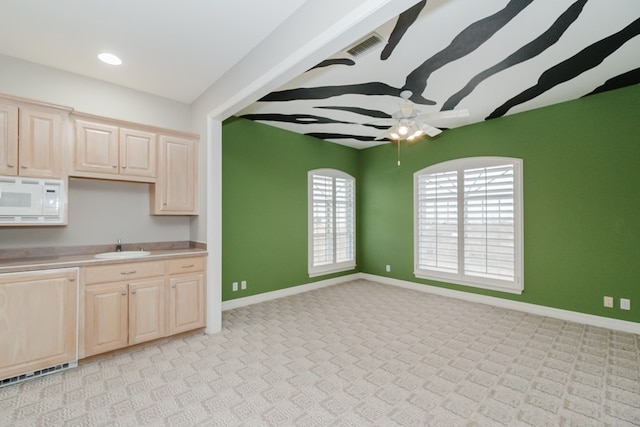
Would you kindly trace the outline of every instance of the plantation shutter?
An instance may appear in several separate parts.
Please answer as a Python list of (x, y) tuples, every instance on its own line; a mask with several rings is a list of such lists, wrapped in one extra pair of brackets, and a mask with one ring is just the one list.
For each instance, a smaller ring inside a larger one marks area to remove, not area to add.
[(418, 268), (453, 273), (458, 273), (458, 243), (457, 239), (458, 227), (458, 194), (457, 171), (445, 172), (419, 176), (418, 195)]
[(312, 207), (313, 251), (312, 266), (320, 266), (333, 263), (334, 254), (334, 197), (333, 178), (328, 176), (313, 175), (312, 180), (313, 198)]
[(514, 281), (515, 239), (514, 202), (514, 183), (513, 164), (464, 170), (464, 246), (465, 274), (482, 277)]
[(336, 178), (334, 182), (335, 186), (335, 262), (340, 263), (354, 260), (354, 251), (355, 245), (354, 239), (355, 235), (354, 228), (354, 200), (353, 179)]

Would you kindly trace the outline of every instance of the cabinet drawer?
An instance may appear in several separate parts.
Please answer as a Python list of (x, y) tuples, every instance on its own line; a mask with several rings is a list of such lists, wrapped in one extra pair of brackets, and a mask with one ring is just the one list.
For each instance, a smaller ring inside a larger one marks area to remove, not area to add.
[(182, 258), (171, 260), (169, 262), (169, 274), (176, 274), (192, 272), (197, 271), (204, 271), (205, 269), (206, 257), (203, 256), (201, 257)]
[(160, 261), (155, 262), (146, 262), (126, 263), (114, 265), (103, 266), (87, 267), (85, 271), (85, 284), (90, 284), (121, 281), (135, 279), (165, 275), (164, 262)]

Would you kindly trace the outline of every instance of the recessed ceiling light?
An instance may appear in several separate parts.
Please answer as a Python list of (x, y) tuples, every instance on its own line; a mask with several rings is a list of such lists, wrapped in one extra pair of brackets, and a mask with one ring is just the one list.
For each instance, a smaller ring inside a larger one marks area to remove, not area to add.
[(118, 57), (117, 56), (110, 53), (100, 53), (98, 56), (99, 59), (104, 62), (111, 65), (120, 65), (122, 64), (122, 60)]

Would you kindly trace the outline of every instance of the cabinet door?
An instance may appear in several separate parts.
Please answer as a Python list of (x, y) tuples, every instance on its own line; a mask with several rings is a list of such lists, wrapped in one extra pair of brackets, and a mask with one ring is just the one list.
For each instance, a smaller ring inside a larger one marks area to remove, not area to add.
[(153, 133), (132, 129), (120, 128), (120, 174), (129, 176), (155, 178), (156, 176), (156, 135)]
[(90, 356), (128, 346), (128, 286), (126, 282), (86, 286), (85, 290), (85, 356)]
[(205, 287), (204, 274), (199, 274), (181, 275), (169, 278), (169, 333), (174, 334), (194, 329), (205, 326)]
[(77, 323), (77, 269), (65, 269), (48, 271), (0, 275), (0, 379), (9, 378), (18, 375), (76, 360)]
[(62, 174), (61, 169), (62, 123), (62, 116), (60, 112), (49, 111), (26, 107), (21, 107), (19, 114), (19, 175), (23, 176), (43, 178), (60, 178)]
[(76, 135), (75, 144), (75, 155), (74, 170), (80, 172), (90, 172), (99, 174), (116, 175), (119, 173), (119, 166), (118, 127), (109, 125), (79, 120), (75, 120), (75, 131)]
[(18, 172), (18, 107), (6, 104), (0, 104), (0, 175), (16, 176)]
[(129, 283), (129, 344), (134, 344), (159, 338), (164, 336), (165, 328), (165, 305), (164, 301), (165, 291), (165, 278), (158, 278), (134, 282)]
[(196, 141), (165, 136), (160, 136), (160, 150), (158, 170), (158, 179), (152, 196), (153, 214), (180, 215), (197, 215), (197, 168), (196, 155), (197, 145)]

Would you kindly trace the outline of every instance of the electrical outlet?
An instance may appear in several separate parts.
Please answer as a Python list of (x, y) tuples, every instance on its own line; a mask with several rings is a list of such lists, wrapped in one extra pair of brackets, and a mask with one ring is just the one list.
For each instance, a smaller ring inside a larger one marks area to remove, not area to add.
[(625, 310), (630, 310), (630, 299), (621, 298), (620, 301), (620, 309)]
[(608, 296), (604, 296), (604, 307), (611, 308), (613, 308), (613, 297)]
[(242, 290), (246, 290), (247, 286), (247, 282), (248, 281), (245, 280), (241, 281), (241, 288)]
[(386, 272), (391, 272), (391, 267), (390, 265), (386, 265)]
[(238, 291), (238, 282), (233, 282), (232, 285), (232, 291), (234, 292)]

